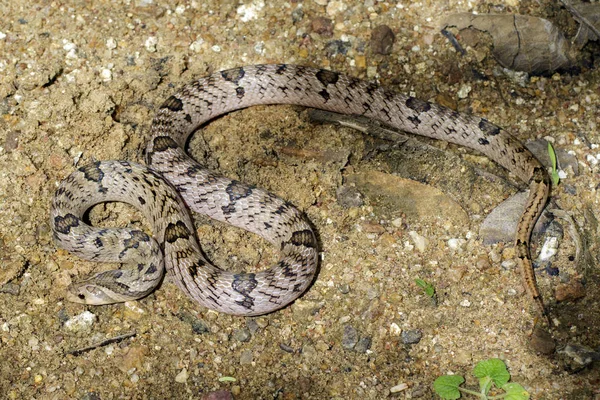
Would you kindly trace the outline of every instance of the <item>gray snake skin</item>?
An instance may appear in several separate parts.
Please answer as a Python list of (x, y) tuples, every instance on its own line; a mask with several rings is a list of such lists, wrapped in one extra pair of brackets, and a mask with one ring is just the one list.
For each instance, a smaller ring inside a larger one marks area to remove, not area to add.
[[(482, 118), (458, 113), (444, 107), (394, 92), (374, 84), (326, 70), (282, 64), (248, 66), (218, 72), (185, 86), (163, 103), (153, 121), (146, 156), (148, 167), (124, 161), (98, 162), (78, 169), (61, 183), (52, 202), (51, 224), (57, 244), (78, 256), (93, 261), (128, 263), (133, 268), (103, 272), (68, 287), (67, 299), (85, 304), (106, 304), (144, 297), (160, 283), (165, 269), (174, 275), (174, 281), (190, 297), (208, 308), (235, 315), (259, 315), (284, 307), (303, 293), (313, 280), (318, 264), (318, 250), (314, 233), (302, 213), (288, 203), (263, 190), (218, 175), (203, 168), (186, 154), (184, 147), (189, 136), (204, 123), (228, 112), (259, 104), (292, 104), (372, 118), (407, 132), (451, 142), (477, 150), (509, 170), (530, 185), (529, 200), (519, 223), (516, 238), (517, 257), (530, 295), (543, 313), (544, 308), (536, 283), (529, 255), (529, 236), (547, 200), (550, 185), (545, 170), (529, 151), (507, 132)], [(278, 263), (267, 270), (256, 273), (231, 273), (217, 268), (204, 258), (195, 235), (195, 229), (187, 208), (261, 235), (280, 249), (281, 257)], [(86, 210), (97, 203), (120, 200), (139, 208), (152, 225), (153, 237), (133, 228), (106, 229), (88, 226), (81, 219)]]

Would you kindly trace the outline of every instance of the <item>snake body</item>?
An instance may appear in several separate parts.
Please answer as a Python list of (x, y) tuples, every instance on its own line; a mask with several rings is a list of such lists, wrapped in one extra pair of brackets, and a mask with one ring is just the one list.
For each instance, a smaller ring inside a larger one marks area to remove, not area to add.
[[(67, 299), (88, 304), (104, 304), (140, 298), (148, 294), (159, 284), (165, 269), (174, 275), (176, 284), (190, 297), (208, 308), (236, 315), (256, 315), (271, 312), (287, 305), (303, 293), (313, 280), (318, 264), (317, 242), (310, 225), (302, 213), (291, 205), (266, 191), (218, 175), (205, 169), (185, 153), (184, 146), (190, 135), (207, 121), (231, 111), (261, 104), (293, 104), (346, 114), (366, 116), (407, 132), (455, 143), (477, 150), (507, 169), (529, 185), (530, 194), (516, 234), (516, 253), (529, 293), (542, 312), (544, 308), (536, 283), (529, 254), (529, 240), (533, 227), (547, 200), (549, 189), (547, 174), (537, 159), (518, 141), (504, 130), (482, 118), (460, 113), (444, 107), (395, 92), (368, 82), (327, 70), (282, 64), (246, 66), (218, 72), (184, 86), (161, 105), (151, 125), (151, 136), (146, 149), (146, 166), (123, 161), (98, 162), (78, 169), (60, 184), (51, 206), (51, 224), (57, 244), (83, 258), (96, 261), (130, 263), (134, 268), (102, 272), (69, 287)], [(281, 257), (275, 266), (257, 273), (233, 273), (219, 269), (204, 258), (195, 235), (195, 229), (187, 208), (261, 235), (281, 250)], [(95, 204), (108, 201), (123, 201), (139, 208), (150, 222), (154, 237), (134, 229), (107, 229), (88, 226), (81, 219), (86, 210)]]

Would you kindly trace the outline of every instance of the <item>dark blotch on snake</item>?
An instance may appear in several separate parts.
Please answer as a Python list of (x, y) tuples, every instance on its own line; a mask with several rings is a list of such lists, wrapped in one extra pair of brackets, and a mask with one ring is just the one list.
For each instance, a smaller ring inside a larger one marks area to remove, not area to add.
[(339, 74), (335, 72), (321, 69), (316, 74), (317, 79), (325, 86), (326, 86), (330, 84), (335, 84), (338, 82), (339, 78)]
[(142, 197), (138, 197), (138, 200), (141, 205), (145, 205), (146, 203), (146, 202)]
[(55, 228), (56, 231), (63, 234), (69, 234), (70, 230), (75, 227), (79, 226), (80, 220), (75, 215), (68, 213), (64, 217), (60, 216), (56, 216), (54, 220)]
[(489, 145), (489, 141), (487, 139), (483, 138), (479, 138), (478, 141), (479, 144), (484, 145)]
[(499, 127), (482, 118), (479, 123), (478, 125), (482, 132), (487, 135), (493, 136), (499, 134), (501, 130)]
[(243, 87), (239, 86), (236, 89), (236, 97), (240, 99), (242, 99), (244, 97), (245, 93), (245, 89)]
[(162, 109), (168, 109), (173, 112), (178, 112), (182, 110), (183, 108), (183, 103), (181, 100), (174, 96), (170, 96), (160, 107)]
[(191, 235), (190, 231), (182, 221), (178, 221), (174, 224), (170, 222), (165, 231), (165, 240), (169, 243), (173, 243), (179, 239), (188, 239)]
[(250, 196), (253, 192), (252, 188), (236, 180), (232, 180), (230, 184), (226, 188), (225, 190), (229, 197), (229, 200), (233, 202), (240, 199)]
[(431, 104), (427, 102), (413, 97), (409, 97), (406, 101), (406, 106), (414, 111), (420, 113), (429, 111), (431, 108)]
[(104, 172), (100, 168), (100, 162), (96, 162), (82, 167), (78, 170), (83, 173), (86, 180), (96, 182), (101, 182), (104, 176)]
[(330, 98), (330, 96), (328, 92), (324, 89), (317, 93), (327, 102)]
[(279, 75), (282, 75), (287, 69), (287, 65), (285, 64), (278, 64), (275, 73)]
[(245, 72), (243, 68), (232, 68), (234, 69), (224, 70), (226, 71), (221, 71), (221, 76), (226, 80), (234, 83), (237, 85), (241, 79), (242, 79), (245, 74)]
[(96, 237), (96, 239), (94, 241), (94, 245), (98, 248), (99, 248), (103, 247), (103, 243), (100, 237)]
[(294, 231), (289, 241), (294, 245), (299, 246), (303, 246), (311, 248), (316, 248), (317, 246), (315, 238), (313, 232), (310, 230), (303, 230), (299, 231)]

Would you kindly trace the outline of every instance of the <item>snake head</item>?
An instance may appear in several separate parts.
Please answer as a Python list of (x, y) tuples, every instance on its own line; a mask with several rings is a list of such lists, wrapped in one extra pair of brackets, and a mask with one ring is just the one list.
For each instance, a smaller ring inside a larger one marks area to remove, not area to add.
[(121, 301), (114, 298), (114, 294), (107, 291), (107, 289), (92, 283), (81, 282), (70, 285), (67, 289), (66, 299), (69, 301), (82, 304), (93, 305), (102, 305), (116, 303)]

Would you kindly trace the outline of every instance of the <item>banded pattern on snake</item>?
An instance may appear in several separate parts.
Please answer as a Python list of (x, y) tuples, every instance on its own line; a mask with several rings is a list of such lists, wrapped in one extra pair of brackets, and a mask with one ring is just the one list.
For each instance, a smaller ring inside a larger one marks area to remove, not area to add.
[[(549, 183), (546, 171), (530, 152), (510, 134), (485, 119), (460, 113), (444, 107), (391, 91), (377, 85), (330, 71), (301, 66), (280, 64), (247, 66), (218, 72), (184, 86), (161, 105), (151, 125), (151, 137), (145, 154), (148, 167), (124, 161), (99, 162), (78, 169), (60, 184), (51, 206), (51, 224), (57, 244), (83, 258), (96, 261), (131, 263), (134, 269), (102, 272), (69, 287), (67, 299), (88, 304), (105, 304), (140, 298), (151, 292), (160, 282), (165, 269), (174, 275), (176, 283), (187, 295), (208, 308), (236, 315), (256, 315), (271, 312), (287, 305), (303, 293), (314, 278), (318, 264), (317, 242), (309, 224), (302, 213), (288, 203), (263, 190), (218, 175), (203, 168), (185, 153), (184, 146), (189, 136), (199, 127), (211, 119), (228, 112), (259, 104), (293, 104), (346, 114), (366, 116), (407, 132), (459, 144), (480, 151), (530, 185), (530, 194), (516, 234), (516, 253), (529, 293), (543, 314), (544, 308), (536, 283), (529, 255), (529, 239), (535, 222), (541, 213), (548, 197)], [(256, 273), (231, 273), (217, 268), (204, 258), (197, 241), (194, 227), (186, 206), (190, 209), (261, 235), (282, 250), (279, 262), (267, 270)], [(139, 208), (150, 222), (154, 238), (136, 229), (108, 229), (92, 227), (81, 221), (83, 213), (95, 204), (108, 201), (123, 201)]]

